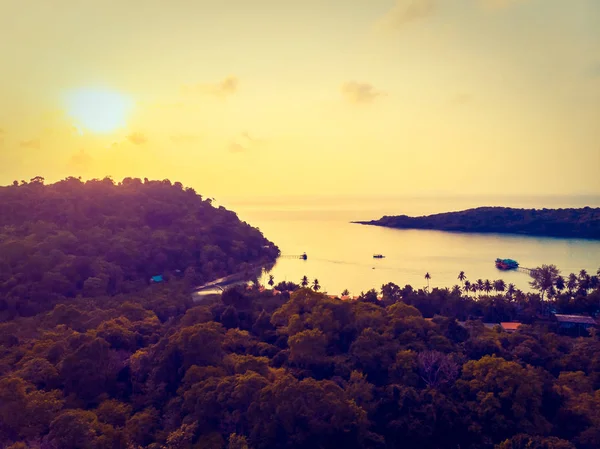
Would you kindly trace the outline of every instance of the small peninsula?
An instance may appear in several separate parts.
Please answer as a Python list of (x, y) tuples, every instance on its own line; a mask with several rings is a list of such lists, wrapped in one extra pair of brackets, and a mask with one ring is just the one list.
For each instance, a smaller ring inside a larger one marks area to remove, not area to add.
[(394, 216), (384, 216), (378, 220), (366, 221), (357, 221), (353, 223), (403, 229), (423, 229), (462, 232), (516, 234), (565, 238), (600, 239), (600, 208), (538, 209), (522, 209), (502, 207), (480, 207), (462, 211), (442, 213), (424, 216), (412, 217), (404, 215)]

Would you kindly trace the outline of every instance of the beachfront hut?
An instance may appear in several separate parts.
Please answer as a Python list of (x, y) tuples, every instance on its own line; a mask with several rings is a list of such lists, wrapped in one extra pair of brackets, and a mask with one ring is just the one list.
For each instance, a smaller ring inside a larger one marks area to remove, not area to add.
[(584, 334), (591, 328), (596, 327), (598, 323), (592, 317), (585, 315), (576, 315), (558, 314), (554, 314), (554, 317), (558, 326), (558, 330), (567, 333), (571, 333), (579, 335)]

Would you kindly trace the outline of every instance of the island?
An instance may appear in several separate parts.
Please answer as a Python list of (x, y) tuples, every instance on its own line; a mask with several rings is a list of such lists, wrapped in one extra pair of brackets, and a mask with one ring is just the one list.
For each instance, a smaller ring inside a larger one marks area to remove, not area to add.
[(384, 216), (378, 220), (366, 221), (356, 221), (352, 223), (402, 229), (419, 229), (481, 233), (524, 234), (524, 235), (569, 238), (600, 239), (600, 208), (534, 209), (523, 209), (503, 207), (480, 207), (462, 211), (442, 213), (424, 216), (413, 217), (405, 215), (391, 216)]

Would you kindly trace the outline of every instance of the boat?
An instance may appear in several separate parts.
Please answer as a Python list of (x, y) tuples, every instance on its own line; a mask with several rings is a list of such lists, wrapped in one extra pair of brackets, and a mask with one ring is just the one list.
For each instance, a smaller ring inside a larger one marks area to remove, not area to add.
[(374, 253), (373, 258), (377, 258), (380, 259), (385, 258), (385, 256), (381, 254), (375, 254)]
[(516, 269), (519, 267), (519, 263), (517, 261), (510, 259), (503, 259), (497, 258), (495, 262), (497, 268), (501, 270), (507, 270)]

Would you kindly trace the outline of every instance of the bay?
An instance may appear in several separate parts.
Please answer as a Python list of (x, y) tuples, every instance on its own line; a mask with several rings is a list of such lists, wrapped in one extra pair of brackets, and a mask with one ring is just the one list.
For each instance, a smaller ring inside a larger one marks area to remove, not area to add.
[[(460, 233), (420, 230), (402, 230), (354, 224), (350, 221), (375, 219), (385, 215), (421, 215), (461, 210), (482, 206), (497, 206), (527, 208), (600, 207), (600, 196), (466, 196), (414, 196), (292, 197), (232, 198), (220, 199), (217, 203), (237, 212), (241, 219), (260, 229), (267, 238), (278, 245), (283, 255), (299, 255), (306, 251), (308, 260), (280, 258), (271, 272), (277, 282), (285, 280), (298, 283), (305, 274), (311, 281), (317, 278), (324, 291), (337, 295), (347, 288), (354, 296), (371, 288), (380, 289), (384, 283), (393, 282), (401, 286), (408, 284), (420, 289), (426, 285), (425, 272), (431, 273), (430, 287), (451, 287), (459, 282), (457, 278), (459, 272), (464, 271), (470, 281), (502, 279), (523, 290), (529, 290), (529, 275), (515, 271), (499, 271), (494, 264), (496, 257), (516, 259), (524, 267), (533, 268), (542, 264), (556, 264), (565, 276), (572, 272), (578, 273), (582, 268), (593, 274), (600, 266), (600, 241), (521, 236), (515, 235)], [(373, 259), (375, 253), (385, 254), (385, 259)]]

